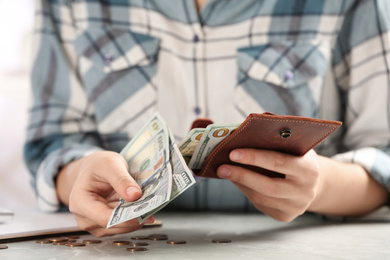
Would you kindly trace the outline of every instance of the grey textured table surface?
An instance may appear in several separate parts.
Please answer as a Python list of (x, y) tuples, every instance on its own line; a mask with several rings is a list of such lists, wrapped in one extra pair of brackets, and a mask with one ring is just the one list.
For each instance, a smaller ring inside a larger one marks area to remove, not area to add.
[[(87, 245), (85, 247), (73, 248), (48, 244), (37, 244), (34, 240), (19, 242), (7, 243), (8, 249), (0, 250), (0, 259), (143, 259), (266, 259), (390, 259), (390, 223), (389, 218), (373, 218), (354, 220), (345, 222), (336, 220), (324, 220), (316, 216), (304, 215), (290, 223), (282, 223), (260, 214), (191, 213), (158, 213), (155, 218), (163, 221), (162, 227), (142, 229), (129, 234), (110, 237), (99, 238), (103, 243)], [(153, 233), (163, 233), (168, 235), (169, 239), (184, 240), (188, 243), (181, 245), (170, 245), (163, 241), (148, 241), (147, 252), (130, 252), (125, 249), (129, 246), (118, 246), (111, 243), (116, 240), (131, 240), (131, 236), (155, 234)], [(222, 244), (212, 243), (212, 239), (231, 239), (232, 243)], [(80, 236), (79, 240), (96, 238), (88, 234)]]

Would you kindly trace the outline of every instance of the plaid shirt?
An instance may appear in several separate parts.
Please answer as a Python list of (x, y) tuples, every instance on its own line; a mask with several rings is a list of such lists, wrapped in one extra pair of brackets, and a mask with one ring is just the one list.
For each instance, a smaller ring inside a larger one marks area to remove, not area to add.
[[(120, 151), (157, 109), (164, 117), (178, 142), (183, 138), (196, 118), (206, 116), (219, 123), (242, 122), (249, 113), (267, 111), (282, 115), (288, 114), (343, 121), (343, 127), (316, 148), (317, 153), (340, 161), (360, 164), (380, 183), (390, 189), (390, 0), (210, 0), (198, 14), (193, 0), (45, 0), (37, 1), (34, 60), (32, 74), (32, 98), (25, 154), (27, 164), (33, 175), (40, 208), (46, 211), (57, 211), (60, 205), (55, 189), (55, 178), (59, 170), (69, 162), (101, 149)], [(249, 210), (253, 208), (243, 195), (227, 180), (204, 180), (183, 194), (170, 205), (177, 208)]]

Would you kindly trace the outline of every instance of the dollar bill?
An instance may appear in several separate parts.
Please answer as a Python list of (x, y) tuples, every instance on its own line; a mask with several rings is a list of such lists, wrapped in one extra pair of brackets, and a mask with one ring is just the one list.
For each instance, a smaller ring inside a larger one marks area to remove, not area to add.
[(188, 164), (200, 140), (205, 130), (205, 128), (193, 128), (187, 135), (179, 144), (178, 146), (181, 153), (184, 158), (185, 162)]
[(122, 150), (121, 154), (126, 160), (129, 166), (129, 173), (141, 187), (143, 195), (137, 201), (129, 202), (121, 199), (114, 210), (108, 223), (107, 228), (126, 221), (132, 219), (136, 218), (148, 212), (152, 211), (170, 200), (172, 187), (172, 167), (170, 163), (169, 134), (167, 126), (160, 116), (157, 114), (152, 118), (135, 138)]
[(146, 219), (158, 212), (181, 194), (190, 187), (196, 183), (196, 181), (191, 171), (184, 160), (178, 147), (175, 143), (172, 135), (170, 135), (171, 146), (170, 147), (170, 159), (172, 167), (172, 187), (171, 196), (168, 202), (167, 202), (155, 209), (139, 217), (138, 218), (139, 223), (143, 223)]
[(203, 134), (192, 155), (191, 159), (188, 164), (189, 168), (196, 170), (201, 169), (208, 155), (213, 151), (215, 147), (233, 132), (240, 124), (228, 124), (222, 125), (216, 124), (208, 125)]
[(127, 161), (129, 168), (129, 173), (142, 189), (142, 196), (137, 201), (131, 202), (120, 199), (118, 204), (115, 208), (107, 225), (107, 228), (126, 221), (136, 218), (141, 223), (164, 207), (190, 187), (196, 183), (196, 181), (190, 169), (201, 169), (205, 160), (218, 144), (233, 132), (240, 124), (228, 124), (224, 125), (214, 124), (210, 125), (206, 128), (200, 128), (192, 129), (180, 143), (179, 145), (176, 144), (172, 133), (160, 115), (157, 112), (138, 133), (124, 148), (120, 153)]
[(204, 128), (195, 128), (191, 130), (184, 139), (180, 142), (178, 146), (180, 151), (183, 156), (192, 156), (193, 153), (203, 134), (205, 130)]
[(141, 147), (153, 137), (156, 133), (162, 129), (166, 132), (168, 132), (168, 128), (165, 122), (161, 116), (160, 117), (159, 113), (155, 113), (151, 118), (143, 127), (137, 134), (136, 136), (132, 138), (130, 142), (123, 148), (120, 154), (125, 158), (129, 158), (135, 154), (140, 148)]

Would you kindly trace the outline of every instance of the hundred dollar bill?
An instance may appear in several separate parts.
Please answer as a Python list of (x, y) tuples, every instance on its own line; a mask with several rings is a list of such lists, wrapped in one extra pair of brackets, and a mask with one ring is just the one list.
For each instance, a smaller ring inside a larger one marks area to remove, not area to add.
[(226, 124), (224, 125), (212, 124), (207, 127), (202, 136), (194, 152), (188, 165), (192, 169), (197, 170), (201, 169), (208, 155), (213, 151), (215, 147), (235, 130), (240, 124)]
[(183, 156), (192, 156), (193, 153), (202, 136), (204, 131), (205, 131), (205, 128), (195, 128), (191, 130), (184, 139), (180, 142), (178, 146), (180, 151)]
[(167, 132), (168, 127), (163, 119), (159, 114), (160, 113), (155, 113), (152, 117), (143, 127), (137, 134), (136, 136), (132, 138), (130, 142), (123, 148), (120, 154), (125, 158), (129, 158), (133, 155), (147, 142), (159, 131), (162, 129)]
[(187, 135), (179, 144), (178, 146), (180, 151), (186, 162), (188, 164), (205, 130), (205, 128), (193, 128)]
[(137, 201), (129, 202), (121, 199), (114, 210), (108, 223), (107, 228), (126, 221), (132, 219), (136, 218), (160, 206), (168, 201), (171, 197), (172, 183), (172, 168), (169, 159), (169, 133), (165, 123), (157, 113), (135, 138), (138, 139), (133, 141), (122, 150), (121, 154), (126, 160), (129, 166), (129, 170), (130, 174), (140, 186), (143, 194)]
[(139, 223), (143, 223), (145, 220), (159, 211), (190, 187), (197, 182), (193, 176), (192, 172), (188, 167), (182, 156), (180, 155), (180, 151), (177, 145), (174, 142), (171, 134), (171, 138), (170, 155), (170, 159), (172, 167), (172, 187), (171, 196), (168, 202), (165, 203), (159, 207), (139, 217), (138, 218)]

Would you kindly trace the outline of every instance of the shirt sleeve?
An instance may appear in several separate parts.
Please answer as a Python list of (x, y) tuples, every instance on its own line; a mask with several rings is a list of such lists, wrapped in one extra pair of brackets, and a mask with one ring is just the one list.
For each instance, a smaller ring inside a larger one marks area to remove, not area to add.
[(335, 45), (333, 64), (336, 82), (340, 91), (344, 107), (344, 137), (341, 145), (344, 152), (333, 157), (335, 160), (360, 164), (371, 174), (373, 178), (390, 191), (390, 15), (390, 2), (386, 0), (372, 0), (370, 1), (358, 1), (347, 13), (344, 20)]
[(39, 208), (44, 211), (56, 211), (60, 209), (61, 205), (56, 193), (55, 180), (60, 169), (70, 162), (91, 153), (102, 149), (101, 140), (94, 121), (94, 110), (93, 105), (89, 103), (86, 93), (76, 71), (76, 56), (74, 52), (73, 43), (76, 33), (69, 5), (62, 1), (36, 0), (36, 14), (33, 40), (34, 44), (33, 57), (34, 61), (31, 74), (31, 96), (27, 137), (24, 150), (24, 155), (26, 164), (33, 176), (33, 186), (36, 192)]

